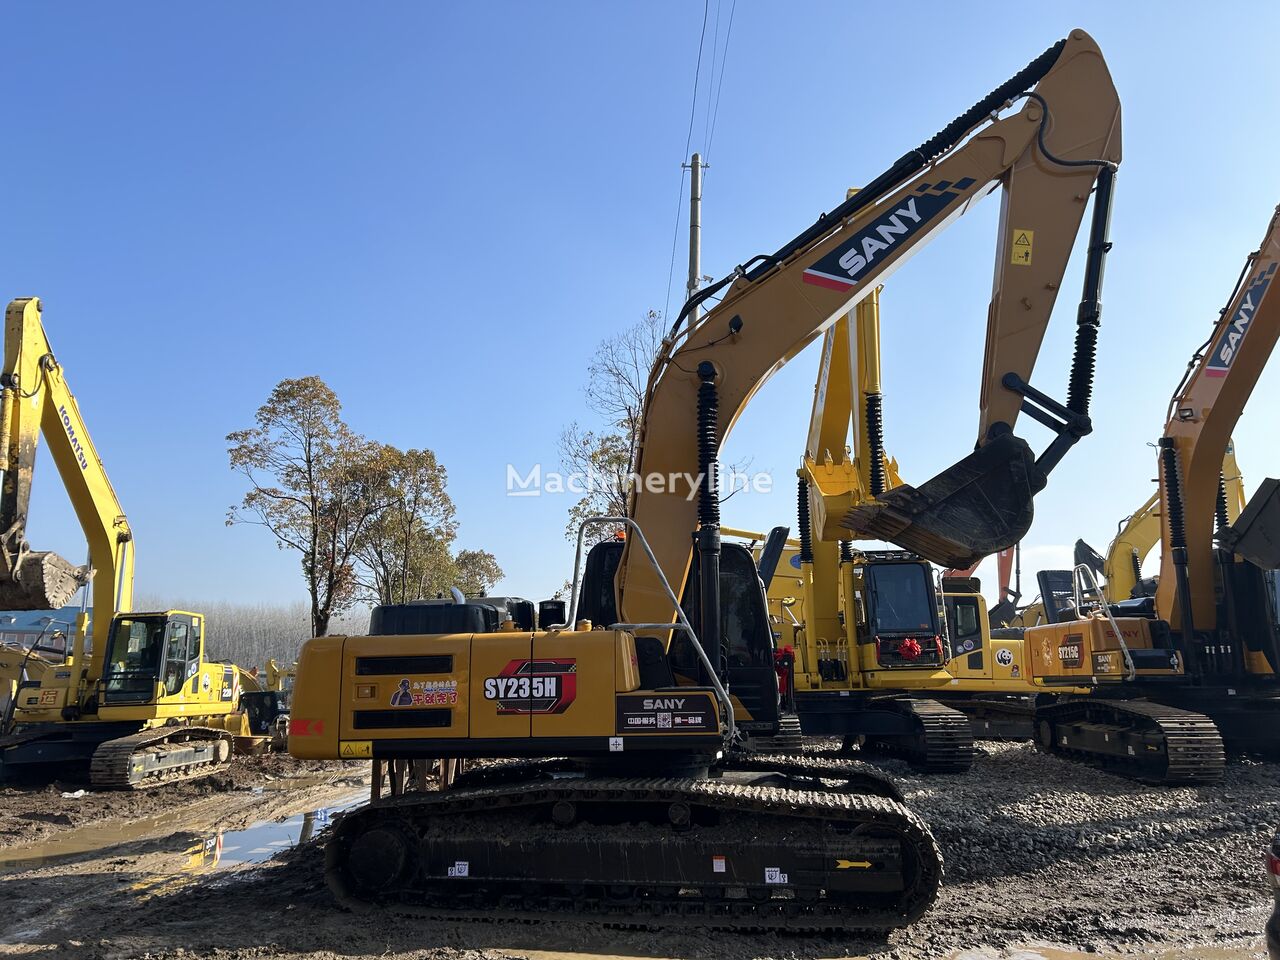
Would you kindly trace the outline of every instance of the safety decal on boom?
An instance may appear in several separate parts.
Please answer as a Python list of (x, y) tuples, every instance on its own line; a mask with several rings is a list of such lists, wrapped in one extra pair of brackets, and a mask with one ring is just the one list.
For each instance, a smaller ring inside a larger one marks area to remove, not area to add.
[(1245, 336), (1274, 276), (1277, 264), (1273, 263), (1258, 273), (1245, 289), (1235, 313), (1225, 330), (1214, 345), (1205, 368), (1205, 375), (1212, 377), (1222, 377), (1226, 376)]
[(1032, 261), (1034, 230), (1016, 229), (1012, 230), (1011, 257), (1011, 263), (1015, 265), (1030, 265)]
[(531, 714), (558, 714), (566, 711), (576, 698), (576, 659), (572, 658), (511, 660), (498, 676), (486, 678), (483, 685), (484, 699), (496, 701), (498, 715)]
[(804, 282), (840, 291), (851, 290), (869, 266), (889, 255), (893, 248), (914, 235), (944, 212), (967, 189), (974, 184), (975, 179), (966, 177), (954, 182), (944, 180), (934, 184), (922, 183), (915, 188), (914, 194), (894, 205), (887, 205), (884, 213), (802, 272)]

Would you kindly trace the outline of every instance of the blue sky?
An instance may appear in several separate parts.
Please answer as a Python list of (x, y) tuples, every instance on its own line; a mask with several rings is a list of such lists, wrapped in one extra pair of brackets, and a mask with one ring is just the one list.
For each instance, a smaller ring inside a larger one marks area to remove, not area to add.
[[(244, 426), (278, 379), (318, 373), (336, 389), (354, 428), (385, 442), (434, 449), (447, 467), (461, 522), (460, 545), (492, 549), (510, 576), (502, 589), (537, 599), (567, 577), (573, 553), (563, 537), (567, 498), (505, 498), (505, 464), (554, 466), (558, 431), (582, 412), (585, 365), (597, 341), (664, 303), (702, 3), (356, 4), (310, 1), (263, 4), (5, 4), (6, 224), (0, 236), (0, 294), (44, 296), (46, 326), (138, 537), (138, 590), (149, 595), (286, 602), (303, 597), (298, 561), (257, 528), (224, 526), (225, 511), (244, 491), (226, 464), (224, 434)], [(1077, 25), (1091, 31), (1106, 54), (1123, 102), (1125, 159), (1117, 185), (1094, 413), (1097, 429), (1053, 475), (1028, 542), (1027, 567), (1058, 562), (1078, 535), (1104, 547), (1119, 520), (1148, 496), (1165, 405), (1188, 354), (1203, 338), (1280, 196), (1277, 168), (1275, 5), (1037, 4), (988, 15), (960, 15), (952, 4), (815, 4), (801, 9), (738, 0), (705, 187), (704, 270), (718, 276), (757, 253), (773, 250)], [(992, 198), (898, 271), (883, 296), (887, 442), (909, 480), (926, 480), (972, 444), (997, 203)], [(723, 452), (780, 478), (775, 495), (734, 498), (725, 521), (758, 528), (793, 520), (793, 471), (802, 449), (817, 359), (812, 348), (761, 390)], [(1250, 487), (1280, 470), (1271, 440), (1280, 376), (1262, 382), (1236, 438)], [(45, 460), (29, 529), (34, 547), (83, 556), (83, 538)], [(1063, 393), (1080, 278), (1076, 258), (1037, 370), (1041, 388)], [(711, 45), (709, 28), (693, 147), (703, 146)]]

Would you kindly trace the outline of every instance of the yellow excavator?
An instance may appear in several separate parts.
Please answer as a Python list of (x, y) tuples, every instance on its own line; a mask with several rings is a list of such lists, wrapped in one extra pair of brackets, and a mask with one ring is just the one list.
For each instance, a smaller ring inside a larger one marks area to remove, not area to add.
[[(1046, 694), (1046, 687), (1032, 678), (1024, 645), (1016, 634), (996, 632), (972, 568), (936, 573), (925, 559), (908, 551), (864, 547), (859, 535), (834, 522), (880, 493), (903, 485), (897, 461), (884, 452), (882, 424), (879, 291), (869, 295), (825, 334), (798, 493), (800, 537), (786, 544), (780, 562), (760, 564), (779, 648), (779, 671), (790, 728), (779, 739), (784, 746), (795, 743), (795, 734), (842, 737), (847, 750), (856, 742), (864, 753), (886, 752), (903, 757), (924, 772), (964, 772), (972, 763), (974, 736), (1029, 739), (1033, 732), (1033, 696)], [(1001, 574), (1001, 615), (1012, 611), (1014, 550), (1007, 549), (997, 558)], [(746, 534), (754, 546), (769, 542), (762, 534)], [(899, 644), (901, 656), (885, 648)]]
[[(206, 657), (203, 615), (187, 611), (132, 612), (134, 558), (132, 532), (45, 333), (38, 298), (12, 300), (5, 314), (4, 368), (0, 376), (0, 530), (0, 609), (59, 608), (83, 584), (93, 591), (92, 618), (87, 610), (78, 615), (71, 651), (64, 661), (18, 689), (9, 731), (0, 738), (0, 778), (87, 764), (93, 787), (140, 788), (205, 774), (227, 763), (239, 737), (245, 746), (256, 740), (240, 704), (241, 671), (233, 664), (212, 662)], [(53, 553), (34, 553), (27, 548), (26, 526), (37, 447), (42, 434), (89, 544), (89, 567), (79, 568)]]
[(22, 686), (38, 682), (47, 671), (63, 663), (68, 652), (66, 635), (61, 630), (50, 633), (47, 628), (29, 643), (0, 642), (0, 735), (7, 733), (11, 725), (18, 691)]
[[(369, 636), (312, 638), (301, 651), (291, 707), (289, 751), (301, 758), (369, 758), (399, 769), (431, 759), (525, 758), (466, 769), (439, 792), (405, 791), (406, 778), (392, 776), (392, 793), (341, 817), (326, 850), (327, 881), (342, 903), (410, 906), (421, 915), (494, 919), (556, 916), (758, 929), (884, 929), (910, 923), (934, 901), (940, 878), (939, 852), (926, 826), (896, 800), (894, 785), (851, 759), (756, 755), (741, 748), (739, 732), (777, 730), (780, 704), (773, 637), (756, 560), (746, 548), (720, 539), (717, 449), (746, 403), (765, 380), (871, 292), (907, 256), (992, 189), (1003, 190), (996, 291), (990, 311), (978, 450), (918, 489), (900, 485), (848, 520), (856, 529), (889, 536), (939, 563), (966, 562), (1012, 544), (1024, 533), (1048, 471), (1088, 429), (1087, 406), (1098, 320), (1097, 297), (1113, 173), (1119, 158), (1119, 103), (1101, 54), (1089, 35), (1076, 30), (778, 251), (754, 259), (686, 302), (661, 349), (646, 389), (628, 516), (589, 520), (580, 531), (570, 602), (456, 598), (374, 609)], [(1096, 182), (1098, 192), (1071, 400), (1061, 405), (1028, 383), (1065, 262)], [(1055, 435), (1038, 459), (1011, 428), (1024, 403)], [(625, 531), (586, 550), (587, 534), (603, 523)]]
[[(1142, 577), (1142, 563), (1161, 540), (1161, 519), (1160, 498), (1158, 490), (1135, 512), (1123, 520), (1104, 557), (1100, 556), (1083, 540), (1078, 540), (1075, 548), (1075, 565), (1086, 564), (1101, 581), (1102, 592), (1108, 603), (1154, 595), (1157, 577)], [(1235, 523), (1246, 505), (1246, 494), (1242, 473), (1235, 455), (1234, 444), (1229, 440), (1222, 466), (1222, 481), (1217, 509), (1220, 527)]]
[(1280, 566), (1280, 483), (1267, 479), (1235, 519), (1224, 466), (1232, 432), (1280, 336), (1280, 298), (1274, 281), (1280, 261), (1280, 207), (1258, 250), (1249, 256), (1235, 288), (1206, 342), (1197, 350), (1172, 397), (1159, 447), (1159, 494), (1139, 515), (1137, 524), (1151, 530), (1147, 517), (1158, 518), (1162, 566), (1154, 595), (1105, 601), (1087, 563), (1054, 577), (1041, 571), (1041, 590), (1047, 623), (1025, 630), (1037, 677), (1049, 684), (1087, 684), (1093, 689), (1088, 697), (1067, 697), (1037, 711), (1038, 742), (1045, 750), (1146, 780), (1175, 783), (1206, 782), (1222, 776), (1225, 746), (1238, 750), (1273, 753), (1280, 750), (1280, 635), (1276, 606), (1276, 568)]

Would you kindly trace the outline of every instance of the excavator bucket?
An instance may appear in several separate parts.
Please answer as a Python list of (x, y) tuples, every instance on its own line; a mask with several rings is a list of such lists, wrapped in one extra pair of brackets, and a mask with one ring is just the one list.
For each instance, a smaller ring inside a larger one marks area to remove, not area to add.
[(1280, 481), (1266, 477), (1248, 502), (1235, 523), (1221, 529), (1215, 536), (1221, 546), (1243, 557), (1260, 568), (1268, 570), (1280, 569)]
[(989, 555), (1012, 546), (1028, 532), (1033, 518), (1033, 497), (1046, 483), (1026, 442), (1010, 433), (1002, 434), (918, 488), (907, 485), (898, 486), (870, 502), (851, 509), (841, 524), (861, 536), (881, 539), (917, 553), (932, 562), (948, 568), (967, 568)]
[(57, 609), (67, 604), (87, 579), (85, 569), (72, 564), (54, 552), (26, 552), (10, 574), (0, 571), (0, 610), (34, 610)]

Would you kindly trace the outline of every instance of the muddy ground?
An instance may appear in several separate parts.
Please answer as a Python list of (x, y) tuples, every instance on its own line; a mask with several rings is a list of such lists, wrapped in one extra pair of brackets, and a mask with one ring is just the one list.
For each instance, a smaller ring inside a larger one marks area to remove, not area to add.
[[(931, 913), (914, 927), (879, 940), (744, 936), (705, 931), (613, 930), (585, 924), (446, 924), (379, 914), (355, 916), (335, 910), (322, 883), (318, 845), (291, 846), (301, 828), (298, 814), (356, 801), (364, 766), (308, 765), (282, 758), (247, 759), (216, 783), (186, 784), (151, 793), (62, 799), (61, 790), (0, 790), (0, 950), (0, 954), (58, 958), (337, 958), (408, 957), (436, 960), (577, 957), (801, 958), (869, 956), (882, 960), (1056, 960), (1087, 955), (1234, 960), (1262, 956), (1259, 933), (1271, 906), (1262, 871), (1262, 851), (1280, 817), (1280, 764), (1233, 760), (1223, 783), (1207, 788), (1163, 789), (1138, 785), (1041, 755), (1028, 745), (986, 745), (970, 774), (922, 779), (895, 761), (877, 763), (900, 781), (909, 803), (930, 823), (947, 857), (947, 886)], [(278, 848), (282, 853), (260, 866), (236, 861), (256, 842), (263, 858)], [(14, 826), (44, 835), (43, 848), (18, 843)], [(226, 854), (215, 866), (207, 850), (220, 829)], [(70, 824), (29, 819), (32, 813), (67, 816)], [(252, 823), (272, 820), (287, 822), (239, 836)]]

